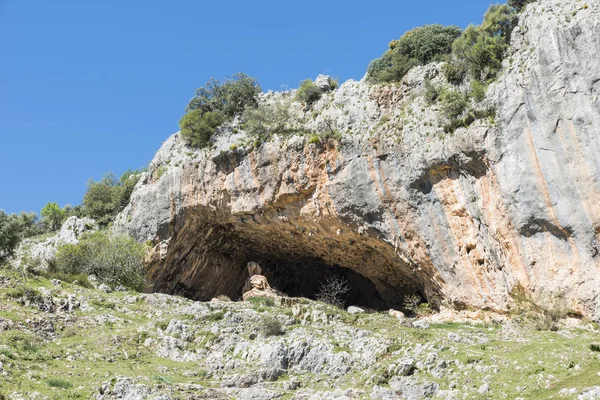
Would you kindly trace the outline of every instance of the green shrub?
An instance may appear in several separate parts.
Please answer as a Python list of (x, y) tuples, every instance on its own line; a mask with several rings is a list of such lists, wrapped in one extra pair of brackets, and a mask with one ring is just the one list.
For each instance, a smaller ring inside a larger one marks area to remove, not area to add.
[(73, 385), (68, 381), (58, 378), (52, 377), (54, 378), (48, 378), (46, 381), (47, 385), (51, 387), (66, 389), (71, 388)]
[(339, 86), (339, 82), (338, 78), (331, 78), (330, 76), (329, 81), (329, 83), (331, 90), (336, 90)]
[(168, 377), (160, 375), (155, 375), (154, 374), (153, 379), (159, 382), (164, 383), (168, 385), (170, 385), (172, 384), (172, 380)]
[(368, 80), (374, 83), (396, 82), (401, 80), (412, 67), (419, 65), (423, 65), (433, 61), (439, 61), (443, 60), (445, 56), (451, 52), (453, 42), (461, 33), (461, 28), (454, 26), (428, 25), (422, 27), (416, 28), (404, 34), (400, 39), (392, 41), (389, 45), (389, 49), (378, 59), (374, 60), (370, 65), (368, 71)]
[(58, 249), (55, 260), (57, 271), (71, 275), (78, 274), (95, 275), (99, 281), (111, 285), (120, 284), (133, 290), (142, 290), (145, 286), (145, 274), (143, 262), (146, 251), (145, 245), (139, 243), (129, 236), (110, 236), (106, 231), (101, 231), (82, 238), (78, 244), (67, 244)]
[(368, 69), (368, 80), (373, 83), (399, 82), (408, 72), (412, 68), (419, 65), (418, 61), (415, 59), (399, 53), (388, 50), (378, 59), (372, 61)]
[(425, 91), (424, 95), (426, 102), (430, 105), (436, 102), (440, 96), (443, 92), (443, 89), (435, 85), (428, 79), (427, 78), (424, 82)]
[(449, 120), (453, 120), (460, 116), (465, 110), (468, 104), (465, 95), (457, 91), (452, 90), (448, 90), (443, 92), (440, 96), (441, 110), (445, 117), (449, 119)]
[(305, 104), (307, 108), (311, 107), (312, 105), (320, 99), (323, 93), (321, 89), (310, 79), (307, 79), (300, 83), (300, 86), (297, 91), (295, 96), (295, 100), (301, 102)]
[(280, 335), (284, 333), (283, 327), (281, 322), (277, 318), (273, 316), (264, 316), (261, 321), (260, 329), (264, 336), (268, 337)]
[(227, 118), (231, 118), (241, 113), (248, 107), (256, 107), (258, 104), (258, 96), (261, 92), (261, 88), (257, 80), (240, 72), (222, 82), (213, 78), (208, 81), (204, 87), (197, 89), (195, 97), (190, 101), (186, 109), (188, 111), (195, 110), (199, 110), (202, 114), (208, 112), (218, 112), (222, 114)]
[(513, 8), (518, 12), (522, 11), (526, 6), (527, 5), (536, 1), (537, 0), (508, 0), (508, 5)]
[(223, 124), (226, 120), (226, 116), (221, 111), (207, 111), (205, 112), (200, 109), (194, 109), (185, 114), (181, 119), (179, 123), (180, 126), (181, 136), (190, 147), (200, 148), (207, 147), (210, 143), (211, 138), (217, 128)]
[(41, 214), (43, 221), (48, 227), (50, 231), (57, 231), (61, 226), (63, 222), (66, 218), (66, 214), (65, 210), (61, 209), (57, 202), (52, 202), (47, 204), (41, 209)]
[(311, 134), (308, 140), (308, 144), (313, 144), (320, 143), (321, 140), (319, 136), (315, 134)]
[(393, 41), (389, 44), (390, 50), (398, 52), (416, 60), (422, 65), (435, 61), (441, 61), (445, 55), (451, 53), (453, 41), (461, 35), (462, 30), (456, 26), (444, 26), (439, 24), (435, 24), (416, 28), (407, 32), (398, 40)]
[(21, 239), (21, 232), (19, 224), (15, 218), (6, 214), (3, 210), (0, 210), (0, 265), (12, 256), (17, 246)]
[(469, 96), (476, 100), (478, 102), (480, 102), (484, 100), (487, 88), (487, 85), (477, 80), (472, 80), (471, 82), (471, 86)]
[(197, 89), (195, 97), (191, 100), (186, 108), (186, 113), (179, 122), (182, 138), (192, 147), (201, 148), (209, 145), (211, 137), (217, 128), (227, 121), (240, 114), (247, 108), (255, 108), (258, 104), (258, 96), (261, 92), (261, 88), (256, 79), (241, 73), (237, 73), (231, 78), (227, 78), (224, 82), (211, 78), (204, 87)]
[(254, 307), (255, 308), (263, 306), (266, 307), (273, 307), (275, 304), (273, 299), (272, 298), (264, 297), (250, 297), (247, 301), (251, 303)]
[(165, 330), (167, 329), (169, 323), (166, 321), (160, 321), (156, 323), (157, 328), (158, 328), (164, 331)]
[[(503, 60), (509, 47), (512, 31), (518, 22), (518, 18), (515, 10), (507, 5), (492, 5), (485, 14), (483, 23), (478, 26), (470, 25), (452, 45), (454, 61), (466, 65), (471, 75), (475, 79), (482, 81), (495, 78), (501, 68)], [(460, 68), (458, 65), (451, 68)]]
[(249, 108), (242, 114), (242, 126), (246, 133), (262, 141), (266, 141), (275, 134), (287, 134), (295, 131), (288, 125), (291, 119), (290, 106), (289, 101), (281, 100), (273, 104), (262, 104), (255, 108)]
[(591, 349), (589, 350), (596, 352), (600, 352), (600, 345), (598, 344), (590, 344), (589, 348)]
[(224, 318), (225, 312), (222, 310), (220, 310), (210, 314), (205, 318), (209, 321), (213, 321), (213, 322), (221, 320)]
[(446, 62), (442, 67), (442, 72), (448, 82), (457, 85), (462, 83), (466, 76), (468, 71), (467, 65), (461, 61), (455, 60), (450, 62)]
[(10, 289), (5, 293), (6, 298), (11, 298), (19, 301), (23, 303), (36, 304), (43, 302), (43, 299), (41, 294), (38, 290), (31, 288), (21, 286), (16, 288)]
[(109, 172), (104, 175), (100, 181), (96, 181), (90, 180), (85, 194), (84, 194), (82, 212), (85, 216), (95, 219), (100, 226), (106, 226), (113, 221), (116, 215), (124, 209), (129, 202), (131, 194), (140, 177), (140, 172), (136, 171), (127, 170), (118, 181), (115, 175)]

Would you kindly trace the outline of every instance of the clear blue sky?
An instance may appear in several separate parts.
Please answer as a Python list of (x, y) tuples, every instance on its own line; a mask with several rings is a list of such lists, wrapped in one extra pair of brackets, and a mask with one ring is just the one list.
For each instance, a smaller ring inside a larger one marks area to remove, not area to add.
[(89, 178), (99, 179), (107, 170), (119, 175), (127, 169), (146, 166), (167, 136), (178, 130), (178, 121), (194, 91), (211, 77), (222, 78), (240, 71), (257, 78), (264, 90), (279, 90), (284, 84), (295, 88), (302, 79), (324, 73), (339, 77), (340, 81), (362, 78), (370, 61), (385, 51), (388, 42), (414, 27), (431, 23), (454, 24), (464, 27), (471, 23), (480, 23), (490, 0), (370, 1), (230, 1), (46, 0), (0, 0), (0, 208), (7, 212), (38, 211), (49, 201), (75, 205), (80, 203)]

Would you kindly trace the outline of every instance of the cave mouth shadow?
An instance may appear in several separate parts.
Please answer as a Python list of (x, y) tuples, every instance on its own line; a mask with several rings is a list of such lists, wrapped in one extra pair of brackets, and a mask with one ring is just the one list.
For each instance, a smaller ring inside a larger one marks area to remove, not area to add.
[(400, 310), (404, 308), (401, 300), (405, 294), (417, 294), (424, 300), (423, 292), (415, 288), (398, 288), (398, 296), (393, 299), (387, 298), (381, 295), (375, 283), (353, 269), (337, 265), (332, 265), (319, 258), (304, 258), (292, 260), (267, 260), (257, 257), (251, 261), (255, 261), (259, 263), (262, 269), (262, 273), (267, 279), (270, 285), (286, 296), (293, 297), (302, 297), (317, 301), (324, 285), (331, 279), (342, 280), (349, 291), (339, 297), (345, 307), (354, 306), (377, 311), (386, 311), (392, 308)]

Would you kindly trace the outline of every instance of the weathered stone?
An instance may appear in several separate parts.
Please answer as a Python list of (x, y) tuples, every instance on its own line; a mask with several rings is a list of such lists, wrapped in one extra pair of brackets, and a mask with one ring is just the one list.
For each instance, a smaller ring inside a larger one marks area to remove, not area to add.
[(253, 297), (262, 297), (275, 299), (279, 297), (276, 292), (270, 287), (268, 282), (265, 276), (259, 275), (254, 275), (249, 278), (247, 287), (248, 286), (250, 289), (243, 293), (243, 300), (245, 301)]
[(365, 312), (365, 310), (359, 307), (355, 306), (350, 306), (349, 308), (348, 306), (347, 312), (350, 314), (361, 314)]
[(324, 91), (328, 91), (331, 90), (330, 81), (330, 76), (321, 74), (319, 75), (318, 75), (315, 81), (315, 85)]
[(113, 289), (112, 291), (111, 287), (106, 284), (103, 283), (98, 286), (98, 290), (99, 290), (106, 293), (112, 293)]
[(388, 312), (390, 316), (391, 316), (401, 321), (405, 320), (406, 317), (404, 313), (403, 312), (392, 309), (391, 308)]

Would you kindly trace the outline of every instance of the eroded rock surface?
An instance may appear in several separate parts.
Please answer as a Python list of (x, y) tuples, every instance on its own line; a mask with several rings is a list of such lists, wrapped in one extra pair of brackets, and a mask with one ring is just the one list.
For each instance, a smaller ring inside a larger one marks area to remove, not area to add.
[[(244, 270), (248, 260), (259, 261), (270, 284), (287, 294), (311, 296), (330, 270), (343, 271), (352, 288), (348, 303), (379, 308), (398, 306), (406, 293), (418, 293), (433, 304), (507, 311), (513, 291), (534, 297), (540, 292), (564, 295), (569, 308), (599, 320), (600, 314), (599, 242), (600, 222), (600, 109), (598, 103), (600, 75), (600, 12), (598, 3), (542, 0), (528, 7), (513, 35), (512, 52), (497, 83), (490, 88), (483, 106), (496, 106), (496, 121), (479, 121), (450, 135), (442, 132), (438, 107), (426, 105), (422, 95), (426, 78), (443, 85), (439, 63), (413, 69), (401, 85), (372, 87), (363, 81), (349, 81), (333, 92), (327, 93), (307, 112), (297, 103), (292, 108), (299, 125), (317, 131), (333, 126), (343, 134), (340, 142), (308, 143), (307, 136), (277, 137), (257, 147), (246, 146), (243, 130), (224, 127), (211, 150), (191, 150), (176, 133), (163, 144), (132, 196), (130, 204), (119, 217), (116, 227), (157, 245), (148, 269), (156, 290), (207, 300), (222, 293), (237, 299), (247, 277)], [(261, 101), (283, 99), (291, 93), (268, 93)]]

